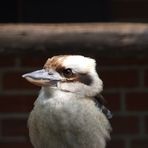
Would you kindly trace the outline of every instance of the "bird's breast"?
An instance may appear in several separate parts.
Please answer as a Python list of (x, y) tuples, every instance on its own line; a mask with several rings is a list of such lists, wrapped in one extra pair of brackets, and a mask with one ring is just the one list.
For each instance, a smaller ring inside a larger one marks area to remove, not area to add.
[[(110, 127), (109, 123), (106, 118), (99, 110), (95, 105), (93, 101), (88, 99), (82, 98), (63, 98), (61, 101), (60, 98), (51, 98), (45, 102), (44, 103), (44, 104), (37, 103), (34, 108), (30, 115), (29, 122), (29, 128), (30, 132), (36, 134), (29, 136), (33, 139), (36, 137), (34, 141), (40, 141), (39, 139), (43, 139), (41, 141), (48, 142), (50, 146), (53, 143), (57, 143), (57, 141), (61, 141), (59, 145), (62, 145), (62, 143), (68, 147), (72, 147), (69, 144), (74, 143), (78, 144), (74, 147), (77, 147), (79, 145), (83, 148), (83, 144), (85, 148), (87, 146), (88, 146), (90, 141), (96, 145), (97, 143), (94, 142), (98, 141), (98, 144), (101, 138), (108, 137), (108, 131)], [(89, 148), (93, 148), (92, 144)], [(83, 139), (82, 141), (79, 139)], [(51, 141), (48, 140), (51, 139)]]

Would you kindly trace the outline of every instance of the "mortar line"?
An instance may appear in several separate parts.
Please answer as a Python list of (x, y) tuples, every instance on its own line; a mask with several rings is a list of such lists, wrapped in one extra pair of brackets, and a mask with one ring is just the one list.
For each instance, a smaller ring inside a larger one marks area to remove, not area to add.
[(140, 118), (139, 129), (140, 127), (140, 132), (141, 136), (144, 135), (145, 135), (145, 129), (146, 131), (144, 121), (144, 115), (142, 115), (138, 118)]
[(140, 88), (144, 88), (144, 69), (142, 67), (139, 71), (139, 86)]
[(21, 62), (20, 57), (16, 56), (18, 57), (15, 57), (15, 67), (20, 68), (21, 68)]
[(120, 98), (120, 102), (121, 112), (125, 113), (126, 109), (125, 95), (125, 92), (122, 90), (120, 93), (121, 97)]

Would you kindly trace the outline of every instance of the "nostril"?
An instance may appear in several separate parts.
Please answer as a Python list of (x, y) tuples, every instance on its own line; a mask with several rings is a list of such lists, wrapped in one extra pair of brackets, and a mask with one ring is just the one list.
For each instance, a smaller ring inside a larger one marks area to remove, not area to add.
[(48, 75), (53, 75), (53, 73), (52, 72), (48, 72)]

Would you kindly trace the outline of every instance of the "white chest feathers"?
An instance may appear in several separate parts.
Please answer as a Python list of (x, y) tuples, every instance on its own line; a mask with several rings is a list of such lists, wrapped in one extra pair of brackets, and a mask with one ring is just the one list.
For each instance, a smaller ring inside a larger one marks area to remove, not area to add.
[(35, 106), (29, 117), (29, 127), (31, 142), (35, 148), (105, 148), (106, 140), (110, 138), (109, 133), (111, 129), (110, 125), (108, 121), (104, 115), (95, 105), (93, 101), (89, 98), (84, 98), (77, 95), (77, 96), (72, 93), (68, 93), (64, 92), (56, 91), (55, 95), (53, 95), (48, 98), (50, 94), (46, 94), (41, 92), (35, 104)]

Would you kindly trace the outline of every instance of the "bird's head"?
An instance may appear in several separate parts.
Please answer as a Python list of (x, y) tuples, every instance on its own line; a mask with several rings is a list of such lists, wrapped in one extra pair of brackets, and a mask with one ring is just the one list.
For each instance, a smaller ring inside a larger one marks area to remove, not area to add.
[(79, 94), (90, 97), (94, 96), (102, 91), (103, 84), (96, 71), (96, 62), (95, 60), (91, 58), (78, 55), (58, 55), (60, 56), (55, 56), (47, 60), (43, 68), (44, 69), (39, 70), (29, 73), (23, 75), (23, 77), (27, 79), (30, 82), (36, 85), (49, 88), (49, 92), (50, 90), (51, 89), (57, 89), (65, 92), (69, 92)]

